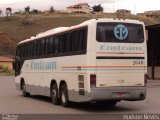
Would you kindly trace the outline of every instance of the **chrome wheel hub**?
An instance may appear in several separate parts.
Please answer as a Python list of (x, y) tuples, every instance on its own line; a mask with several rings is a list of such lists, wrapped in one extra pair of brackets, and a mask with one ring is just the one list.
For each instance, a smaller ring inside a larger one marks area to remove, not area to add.
[(52, 89), (52, 99), (55, 99), (57, 95), (55, 88), (53, 91)]

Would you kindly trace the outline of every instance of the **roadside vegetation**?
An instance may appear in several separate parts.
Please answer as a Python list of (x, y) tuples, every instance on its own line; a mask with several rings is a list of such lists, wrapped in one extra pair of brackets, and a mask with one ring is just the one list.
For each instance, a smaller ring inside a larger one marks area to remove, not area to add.
[(7, 66), (1, 66), (0, 64), (0, 73), (10, 73), (12, 71), (10, 70), (9, 69)]
[(8, 75), (6, 76), (11, 75), (15, 74), (14, 73), (14, 71), (9, 69), (7, 66), (4, 66), (0, 65), (0, 76), (3, 76)]

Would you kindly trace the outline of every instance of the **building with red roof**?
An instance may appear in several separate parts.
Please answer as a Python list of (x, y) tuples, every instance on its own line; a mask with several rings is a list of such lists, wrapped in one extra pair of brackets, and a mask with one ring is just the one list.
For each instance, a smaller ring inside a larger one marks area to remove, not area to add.
[(90, 6), (86, 3), (80, 3), (75, 5), (69, 6), (67, 8), (67, 12), (70, 13), (90, 13)]
[(7, 67), (11, 70), (13, 69), (12, 65), (13, 59), (7, 57), (1, 56), (0, 57), (0, 66)]

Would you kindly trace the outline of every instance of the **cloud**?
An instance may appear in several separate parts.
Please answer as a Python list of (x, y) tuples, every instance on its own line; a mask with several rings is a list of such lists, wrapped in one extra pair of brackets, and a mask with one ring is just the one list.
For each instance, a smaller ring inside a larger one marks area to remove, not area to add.
[(11, 4), (9, 3), (19, 2), (23, 2), (27, 0), (25, 0), (21, 1), (23, 0), (0, 0), (0, 5)]
[(0, 4), (0, 9), (6, 10), (5, 9), (5, 8), (10, 7), (12, 8), (13, 12), (17, 11), (18, 10), (25, 10), (23, 9), (27, 6), (30, 6), (31, 9), (35, 9), (44, 10), (51, 8), (49, 7), (53, 5), (53, 1), (51, 0), (17, 0), (19, 1), (15, 0), (14, 1), (13, 3), (13, 1), (9, 3), (4, 4)]
[[(71, 4), (80, 3), (84, 3), (97, 4), (107, 3), (111, 3), (115, 1), (116, 0), (66, 0), (68, 1), (64, 0), (54, 0), (52, 1), (57, 3), (58, 2), (66, 4)], [(121, 1), (122, 0), (120, 0), (120, 1)]]

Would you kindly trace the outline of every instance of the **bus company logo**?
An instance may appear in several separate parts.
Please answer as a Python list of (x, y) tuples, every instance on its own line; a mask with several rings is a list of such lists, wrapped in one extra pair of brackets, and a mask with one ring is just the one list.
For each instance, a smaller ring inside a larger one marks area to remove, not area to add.
[(103, 50), (107, 51), (105, 50), (110, 51), (141, 51), (144, 49), (142, 47), (136, 46), (123, 46), (119, 45), (115, 46), (117, 45), (113, 46), (111, 44), (111, 46), (103, 44), (102, 43), (99, 47), (99, 49), (105, 51)]
[(119, 40), (125, 40), (127, 38), (128, 34), (128, 30), (126, 26), (121, 24), (117, 25), (114, 29), (114, 33), (115, 37)]
[(31, 61), (31, 70), (56, 70), (57, 66), (57, 63), (53, 61), (45, 61), (47, 62), (41, 61)]

